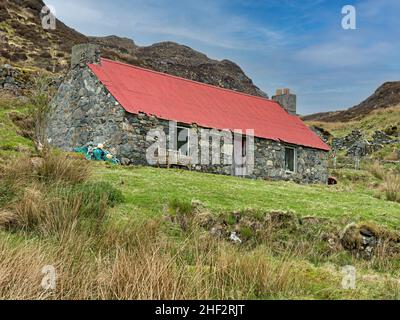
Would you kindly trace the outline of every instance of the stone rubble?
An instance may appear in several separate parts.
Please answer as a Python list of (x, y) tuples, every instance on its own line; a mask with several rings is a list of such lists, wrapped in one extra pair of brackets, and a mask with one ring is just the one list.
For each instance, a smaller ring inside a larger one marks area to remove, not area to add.
[(22, 90), (26, 89), (30, 85), (24, 81), (22, 71), (7, 64), (0, 66), (0, 89), (1, 89), (12, 92), (12, 93), (17, 94)]
[(348, 156), (357, 157), (362, 157), (367, 155), (373, 152), (382, 149), (386, 145), (392, 145), (400, 143), (400, 137), (398, 133), (395, 133), (392, 137), (383, 131), (377, 130), (373, 135), (371, 140), (367, 140), (361, 130), (353, 130), (350, 134), (342, 138), (334, 138), (332, 141), (332, 149), (337, 152), (337, 151), (346, 150)]

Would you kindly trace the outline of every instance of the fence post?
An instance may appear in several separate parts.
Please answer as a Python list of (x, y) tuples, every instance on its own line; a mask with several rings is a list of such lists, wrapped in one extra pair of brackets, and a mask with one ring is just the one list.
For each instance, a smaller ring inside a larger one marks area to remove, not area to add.
[(355, 170), (360, 170), (360, 159), (357, 155), (354, 159), (355, 159)]

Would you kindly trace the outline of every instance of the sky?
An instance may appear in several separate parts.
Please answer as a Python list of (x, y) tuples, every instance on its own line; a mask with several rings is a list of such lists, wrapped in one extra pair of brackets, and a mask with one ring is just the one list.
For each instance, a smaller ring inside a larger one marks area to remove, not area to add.
[[(303, 114), (344, 109), (354, 106), (369, 96), (384, 82), (400, 80), (400, 0), (252, 0), (112, 0), (45, 0), (46, 4), (55, 7), (57, 18), (82, 33), (93, 36), (116, 35), (133, 39), (135, 43), (142, 46), (164, 41), (172, 41), (189, 46), (206, 54), (213, 59), (229, 59), (237, 63), (258, 87), (272, 96), (277, 88), (290, 88), (298, 97), (298, 113)], [(342, 9), (347, 4), (356, 8), (356, 30), (346, 30), (342, 28)]]

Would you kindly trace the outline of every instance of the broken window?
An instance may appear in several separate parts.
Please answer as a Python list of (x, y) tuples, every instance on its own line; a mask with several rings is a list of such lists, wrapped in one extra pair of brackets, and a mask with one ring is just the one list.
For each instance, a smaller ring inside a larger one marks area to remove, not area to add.
[(247, 137), (246, 135), (242, 135), (242, 156), (245, 157), (247, 156)]
[(285, 170), (291, 172), (295, 172), (296, 170), (296, 161), (295, 157), (296, 153), (294, 148), (285, 147)]
[(189, 156), (189, 128), (181, 127), (177, 127), (177, 151), (178, 151), (180, 155), (187, 156)]

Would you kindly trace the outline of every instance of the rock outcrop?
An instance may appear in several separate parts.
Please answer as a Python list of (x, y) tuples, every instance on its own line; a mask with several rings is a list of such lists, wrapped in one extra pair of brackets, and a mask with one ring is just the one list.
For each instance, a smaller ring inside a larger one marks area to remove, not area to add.
[(137, 46), (132, 40), (115, 36), (101, 37), (88, 37), (74, 30), (57, 20), (55, 30), (44, 30), (42, 26), (41, 11), (45, 5), (42, 0), (0, 0), (0, 59), (3, 63), (33, 66), (53, 72), (62, 72), (68, 70), (70, 63), (70, 53), (73, 45), (91, 42), (101, 46), (103, 57), (143, 67), (193, 80), (210, 84), (258, 96), (266, 97), (267, 95), (254, 85), (251, 79), (247, 77), (239, 66), (228, 60), (217, 61), (209, 58), (205, 55), (188, 47), (171, 42), (165, 42), (146, 47)]

